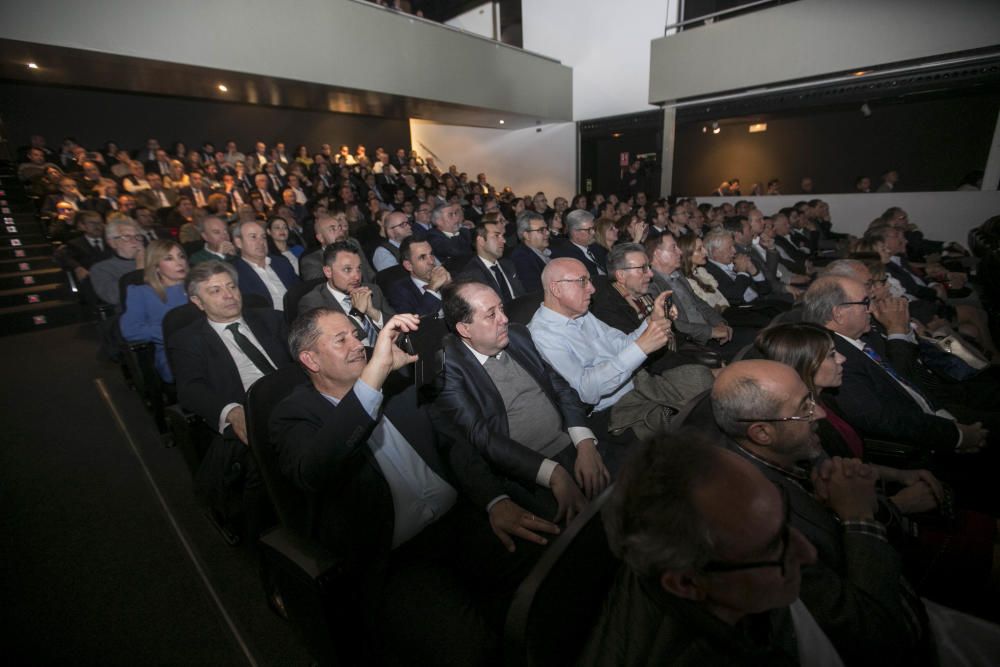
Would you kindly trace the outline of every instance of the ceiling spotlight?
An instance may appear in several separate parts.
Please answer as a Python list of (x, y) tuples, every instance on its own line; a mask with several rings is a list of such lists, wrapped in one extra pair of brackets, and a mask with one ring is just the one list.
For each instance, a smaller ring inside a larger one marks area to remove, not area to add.
[(712, 125), (712, 133), (715, 134), (719, 134), (721, 131), (721, 129), (718, 122), (713, 122)]
[(767, 123), (755, 123), (749, 125), (749, 133), (756, 133), (763, 132), (767, 131)]
[(27, 68), (30, 69), (35, 70), (39, 68), (37, 64), (33, 62), (29, 62), (28, 64), (27, 62)]
[(622, 135), (622, 133), (618, 132), (614, 132), (611, 136), (616, 139), (621, 137)]
[(228, 92), (228, 88), (227, 86), (223, 84), (219, 84), (217, 87), (220, 92)]
[(859, 77), (869, 73), (868, 71), (864, 70), (860, 70), (852, 73), (853, 76)]
[(705, 133), (707, 133), (708, 129), (707, 125), (702, 127), (702, 132)]
[(505, 124), (505, 120), (502, 119), (498, 121), (500, 125), (504, 125)]

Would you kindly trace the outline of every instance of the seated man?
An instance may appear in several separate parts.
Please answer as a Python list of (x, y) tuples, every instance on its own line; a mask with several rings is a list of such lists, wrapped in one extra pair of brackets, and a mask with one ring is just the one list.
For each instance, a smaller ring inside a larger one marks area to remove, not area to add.
[[(269, 427), (282, 473), (307, 496), (312, 536), (344, 559), (349, 570), (356, 573), (361, 603), (358, 616), (380, 651), (412, 664), (480, 665), (499, 648), (495, 633), (483, 623), (470, 592), (470, 580), (483, 573), (483, 562), (463, 557), (463, 547), (485, 522), (464, 510), (440, 445), (425, 410), (417, 407), (413, 389), (386, 401), (381, 390), (389, 374), (415, 360), (394, 345), (398, 335), (417, 329), (417, 317), (399, 314), (385, 323), (369, 362), (353, 323), (341, 313), (319, 307), (296, 319), (289, 338), (292, 352), (311, 380), (275, 406)], [(475, 452), (466, 444), (457, 450), (458, 455)]]
[[(579, 261), (566, 257), (551, 260), (543, 273), (544, 301), (528, 324), (535, 344), (541, 355), (576, 391), (583, 402), (592, 405), (597, 419), (609, 421), (613, 429), (632, 427), (638, 437), (643, 438), (664, 429), (666, 424), (656, 417), (652, 425), (646, 420), (666, 407), (677, 408), (711, 385), (713, 375), (706, 367), (691, 365), (676, 367), (659, 376), (636, 375), (648, 356), (666, 346), (671, 337), (671, 324), (664, 311), (666, 293), (660, 295), (653, 304), (652, 313), (631, 333), (627, 335), (603, 323), (588, 310), (594, 288), (587, 268)], [(636, 377), (641, 378), (642, 388), (636, 392)], [(596, 432), (603, 434), (603, 429), (597, 427)], [(642, 414), (632, 414), (637, 408)]]
[(315, 308), (323, 307), (341, 312), (348, 317), (355, 326), (359, 337), (366, 346), (373, 347), (380, 331), (384, 325), (395, 313), (384, 297), (380, 289), (375, 284), (367, 284), (362, 281), (360, 253), (348, 242), (340, 241), (327, 246), (323, 253), (325, 282), (320, 284), (302, 297), (298, 305), (298, 315)]
[(595, 242), (595, 227), (594, 216), (588, 212), (577, 209), (566, 215), (564, 222), (566, 233), (570, 242), (561, 244), (553, 249), (551, 258), (569, 258), (576, 259), (584, 265), (592, 279), (598, 276), (607, 274), (604, 260), (606, 251)]
[(314, 224), (314, 233), (320, 247), (316, 250), (304, 254), (300, 259), (299, 267), (302, 280), (307, 281), (324, 277), (323, 266), (323, 251), (327, 246), (340, 241), (345, 241), (354, 246), (361, 258), (362, 264), (362, 275), (364, 282), (374, 283), (376, 273), (367, 259), (358, 241), (348, 236), (349, 228), (347, 217), (343, 213), (333, 214), (319, 213)]
[(402, 241), (400, 248), (402, 266), (409, 275), (389, 285), (387, 297), (390, 303), (397, 312), (413, 313), (422, 316), (437, 316), (441, 313), (442, 305), (441, 288), (451, 282), (451, 276), (445, 267), (437, 263), (429, 242), (416, 236), (410, 236)]
[(97, 262), (91, 266), (89, 273), (92, 286), (97, 296), (101, 301), (119, 307), (120, 295), (119, 282), (122, 276), (130, 272), (143, 269), (145, 256), (143, 238), (134, 222), (126, 218), (110, 221), (105, 228), (105, 239), (114, 254), (108, 258)]
[(653, 273), (642, 245), (635, 243), (620, 243), (612, 248), (608, 256), (608, 276), (594, 280), (595, 292), (592, 297), (590, 311), (599, 319), (606, 324), (626, 334), (634, 331), (651, 312), (654, 298), (648, 294)]
[[(444, 340), (445, 363), (441, 391), (433, 404), (442, 417), (458, 426), (461, 437), (476, 447), (498, 475), (513, 480), (510, 492), (517, 502), (528, 492), (530, 499), (520, 503), (557, 522), (572, 519), (586, 503), (580, 488), (591, 498), (599, 494), (611, 480), (597, 447), (596, 439), (586, 423), (586, 412), (575, 391), (540, 358), (525, 327), (508, 324), (499, 295), (486, 284), (467, 279), (454, 282), (445, 289), (445, 320), (453, 333)], [(537, 486), (552, 491), (538, 493)]]
[(475, 227), (473, 240), (476, 254), (466, 264), (459, 277), (472, 279), (491, 286), (496, 290), (505, 306), (509, 305), (512, 300), (523, 295), (525, 291), (517, 275), (514, 263), (503, 257), (505, 245), (504, 234), (505, 225), (496, 212), (487, 212)]
[(110, 258), (113, 252), (106, 246), (104, 240), (104, 227), (101, 215), (94, 211), (82, 211), (76, 217), (76, 225), (83, 231), (83, 235), (74, 238), (58, 248), (53, 257), (63, 270), (72, 272), (79, 283), (88, 285), (89, 291), (89, 281), (84, 283), (89, 276), (89, 269), (98, 262)]
[(729, 302), (731, 307), (754, 305), (763, 301), (762, 297), (771, 293), (771, 288), (764, 274), (754, 264), (748, 255), (736, 253), (732, 234), (723, 230), (715, 230), (704, 235), (704, 244), (708, 259), (704, 268), (718, 281), (719, 289)]
[[(793, 368), (772, 361), (756, 360), (734, 363), (720, 374), (712, 392), (712, 409), (719, 428), (735, 442), (734, 449), (782, 489), (789, 505), (790, 524), (809, 539), (819, 553), (815, 566), (802, 570), (802, 599), (848, 664), (935, 664), (933, 625), (941, 607), (926, 608), (902, 574), (900, 555), (888, 540), (887, 526), (899, 521), (877, 494), (878, 472), (856, 459), (825, 458), (817, 433), (817, 421), (826, 415)], [(959, 629), (968, 618), (949, 610), (949, 642), (959, 646), (970, 640)], [(996, 642), (997, 630), (988, 630), (982, 637)]]
[(382, 220), (383, 238), (374, 252), (372, 262), (376, 271), (381, 271), (396, 265), (400, 264), (400, 254), (399, 249), (403, 240), (413, 233), (407, 215), (400, 211), (394, 211), (385, 215)]
[(255, 540), (264, 494), (247, 446), (247, 425), (243, 406), (247, 389), (263, 375), (292, 362), (286, 347), (287, 328), (282, 314), (270, 309), (244, 309), (236, 271), (230, 263), (212, 260), (193, 267), (186, 276), (189, 299), (206, 315), (166, 339), (168, 357), (175, 377), (179, 405), (201, 417), (220, 434), (213, 442), (196, 475), (196, 487), (220, 518), (231, 519), (242, 510), (246, 515), (248, 537)]
[(150, 187), (132, 192), (140, 206), (146, 207), (153, 211), (170, 208), (177, 204), (178, 195), (175, 190), (164, 188), (161, 175), (155, 172), (146, 173), (146, 181)]
[[(749, 217), (738, 215), (726, 219), (723, 229), (731, 233), (734, 243), (734, 249), (737, 255), (743, 255), (749, 258), (754, 266), (765, 279), (770, 287), (772, 298), (789, 303), (795, 302), (795, 294), (802, 294), (796, 287), (794, 295), (778, 276), (779, 269), (778, 254), (774, 248), (773, 235), (764, 234), (760, 237), (758, 245), (754, 245)], [(763, 215), (755, 209), (755, 217)]]
[(204, 261), (217, 260), (233, 262), (237, 259), (237, 249), (230, 239), (226, 223), (216, 216), (208, 216), (199, 223), (200, 230), (204, 245), (201, 249), (193, 253), (189, 259), (189, 265), (193, 266)]
[(283, 297), (288, 288), (298, 283), (299, 279), (289, 261), (279, 254), (269, 255), (265, 229), (255, 220), (233, 224), (232, 231), (235, 245), (240, 250), (240, 257), (234, 262), (240, 281), (242, 291), (247, 294), (257, 294), (270, 300), (272, 309), (283, 310)]
[(543, 216), (532, 211), (524, 211), (517, 217), (517, 234), (521, 242), (512, 251), (510, 257), (515, 267), (518, 276), (527, 293), (542, 292), (541, 274), (550, 259), (551, 253), (549, 249), (550, 235)]
[(469, 230), (461, 226), (462, 220), (462, 209), (458, 204), (442, 203), (433, 210), (431, 215), (432, 229), (425, 234), (424, 238), (430, 243), (436, 258), (452, 272), (461, 271), (465, 264), (473, 256), (473, 244)]
[(798, 528), (789, 523), (787, 498), (757, 470), (698, 431), (686, 428), (674, 437), (643, 447), (624, 469), (605, 513), (609, 545), (624, 562), (603, 614), (586, 647), (580, 666), (710, 665), (843, 665), (834, 648), (799, 597), (800, 582), (817, 553)]
[(775, 247), (779, 255), (779, 263), (790, 271), (799, 275), (807, 275), (811, 273), (810, 254), (808, 250), (798, 247), (792, 237), (792, 229), (789, 215), (794, 213), (794, 209), (783, 209), (772, 217), (773, 223)]
[(69, 176), (65, 176), (58, 181), (59, 193), (48, 195), (44, 201), (41, 208), (41, 214), (44, 216), (51, 216), (55, 213), (58, 203), (63, 202), (71, 206), (74, 210), (79, 211), (83, 209), (84, 199), (83, 195), (79, 192), (76, 180)]

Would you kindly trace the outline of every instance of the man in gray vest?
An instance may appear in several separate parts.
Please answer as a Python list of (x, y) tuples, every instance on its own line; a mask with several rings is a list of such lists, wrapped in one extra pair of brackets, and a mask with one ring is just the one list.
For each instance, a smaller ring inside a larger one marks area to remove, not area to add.
[[(585, 496), (596, 497), (609, 483), (610, 477), (594, 436), (586, 422), (586, 411), (576, 392), (540, 358), (525, 327), (508, 323), (499, 295), (491, 286), (468, 279), (458, 280), (444, 289), (444, 318), (454, 334), (445, 338), (443, 384), (434, 404), (444, 428), (457, 428), (459, 436), (477, 448), (514, 502), (555, 523), (571, 519), (586, 504)], [(534, 524), (532, 515), (523, 516), (507, 534), (538, 542), (548, 526)]]
[(400, 246), (403, 240), (412, 234), (412, 228), (407, 215), (401, 211), (393, 211), (383, 217), (382, 223), (383, 231), (383, 240), (374, 251), (372, 262), (376, 271), (381, 271), (400, 264)]

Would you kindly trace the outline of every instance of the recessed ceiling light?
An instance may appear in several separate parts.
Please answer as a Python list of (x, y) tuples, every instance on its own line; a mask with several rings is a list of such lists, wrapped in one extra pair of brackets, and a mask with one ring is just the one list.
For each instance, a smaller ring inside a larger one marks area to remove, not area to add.
[(38, 65), (37, 64), (33, 62), (30, 62), (26, 64), (29, 69), (38, 69)]
[(228, 88), (227, 86), (223, 84), (219, 84), (218, 86), (218, 90), (222, 92), (228, 92)]
[(505, 120), (502, 119), (498, 121), (500, 125), (504, 125), (505, 124)]

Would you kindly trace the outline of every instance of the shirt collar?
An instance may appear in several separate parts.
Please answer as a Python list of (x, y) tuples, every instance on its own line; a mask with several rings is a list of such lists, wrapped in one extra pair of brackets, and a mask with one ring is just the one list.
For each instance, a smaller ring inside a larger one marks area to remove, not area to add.
[(345, 299), (350, 300), (350, 296), (333, 287), (327, 281), (326, 287), (329, 292), (334, 298), (339, 305), (343, 303)]
[[(491, 357), (488, 355), (483, 354), (474, 349), (465, 339), (460, 339), (467, 348), (474, 356), (480, 364), (480, 365), (484, 365)], [(503, 355), (503, 351), (501, 351), (493, 358), (499, 359)]]
[(227, 327), (231, 326), (234, 322), (239, 324), (242, 330), (248, 330), (249, 328), (242, 316), (233, 322), (223, 323), (216, 322), (209, 319), (207, 320), (210, 326), (219, 336), (223, 336), (227, 331)]
[(810, 476), (806, 469), (798, 466), (791, 468), (786, 468), (762, 458), (740, 445), (737, 445), (745, 456), (751, 459), (755, 462), (779, 473), (786, 477), (790, 477), (801, 484), (806, 485), (811, 485)]
[(850, 338), (845, 335), (838, 332), (832, 332), (837, 336), (849, 343), (856, 348), (862, 352), (866, 344), (862, 341), (857, 339)]

